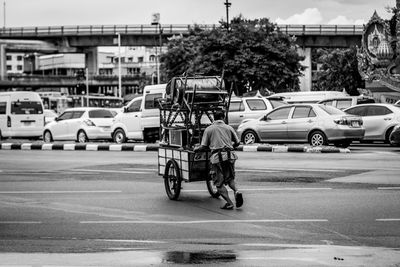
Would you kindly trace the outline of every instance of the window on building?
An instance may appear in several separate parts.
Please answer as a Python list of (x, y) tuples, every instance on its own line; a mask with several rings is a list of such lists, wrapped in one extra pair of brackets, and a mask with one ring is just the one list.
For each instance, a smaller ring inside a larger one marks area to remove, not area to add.
[(154, 62), (156, 57), (154, 56), (156, 55), (150, 55), (149, 60), (150, 62)]
[(12, 60), (12, 56), (11, 55), (7, 55), (6, 58), (6, 60)]
[(144, 58), (142, 57), (138, 57), (138, 61), (139, 63), (143, 63), (144, 62)]
[(133, 62), (133, 57), (128, 57), (128, 62)]
[(23, 70), (23, 66), (21, 65), (17, 65), (17, 70), (22, 71)]
[(7, 70), (10, 71), (12, 70), (12, 66), (11, 65), (7, 65)]
[(22, 56), (17, 56), (17, 61), (22, 61)]

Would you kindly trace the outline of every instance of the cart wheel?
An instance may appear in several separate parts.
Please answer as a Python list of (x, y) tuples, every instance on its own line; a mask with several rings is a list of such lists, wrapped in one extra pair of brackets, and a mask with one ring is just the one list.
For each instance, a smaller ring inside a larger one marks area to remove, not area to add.
[(212, 180), (208, 180), (206, 181), (208, 192), (209, 190), (210, 195), (214, 198), (219, 198), (220, 194), (217, 189)]
[(181, 188), (181, 184), (182, 180), (181, 180), (179, 167), (175, 160), (169, 160), (166, 165), (164, 177), (164, 181), (166, 192), (168, 196), (171, 200), (177, 200), (180, 194)]

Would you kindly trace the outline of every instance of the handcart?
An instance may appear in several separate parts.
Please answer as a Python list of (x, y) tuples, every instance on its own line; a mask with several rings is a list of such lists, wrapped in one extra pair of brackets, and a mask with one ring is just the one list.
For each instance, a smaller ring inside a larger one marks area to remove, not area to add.
[(210, 177), (210, 173), (209, 152), (194, 152), (194, 147), (200, 144), (205, 128), (213, 123), (213, 115), (216, 110), (228, 110), (229, 107), (230, 95), (225, 88), (224, 83), (222, 78), (218, 76), (183, 76), (174, 78), (167, 84), (167, 98), (159, 100), (160, 116), (160, 146), (158, 150), (158, 173), (163, 176), (167, 196), (172, 200), (177, 200), (180, 194), (183, 182), (205, 181), (208, 191), (212, 197), (218, 198), (219, 194)]

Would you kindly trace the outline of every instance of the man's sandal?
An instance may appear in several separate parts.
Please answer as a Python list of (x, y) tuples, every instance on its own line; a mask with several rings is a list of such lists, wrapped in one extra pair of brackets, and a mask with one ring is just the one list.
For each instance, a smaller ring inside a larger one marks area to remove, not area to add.
[(237, 208), (241, 207), (243, 204), (243, 197), (241, 193), (239, 192), (238, 191), (235, 195), (235, 199), (236, 205)]
[(225, 205), (221, 207), (221, 209), (228, 210), (232, 210), (234, 206), (232, 204), (226, 203)]

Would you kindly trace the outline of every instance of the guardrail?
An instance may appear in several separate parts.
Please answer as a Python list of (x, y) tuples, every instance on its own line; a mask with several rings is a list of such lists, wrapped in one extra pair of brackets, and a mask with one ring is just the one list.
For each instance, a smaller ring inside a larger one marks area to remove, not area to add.
[[(95, 25), (85, 26), (78, 25), (74, 26), (59, 26), (37, 27), (22, 27), (0, 28), (0, 37), (47, 37), (70, 36), (117, 35), (115, 34), (134, 35), (156, 35), (160, 34), (158, 25)], [(278, 25), (278, 30), (289, 35), (361, 35), (363, 31), (363, 25)], [(172, 35), (175, 34), (187, 34), (194, 25), (171, 25), (161, 25), (162, 30), (162, 34)], [(221, 26), (213, 24), (202, 24), (197, 26), (203, 29), (212, 29)]]

